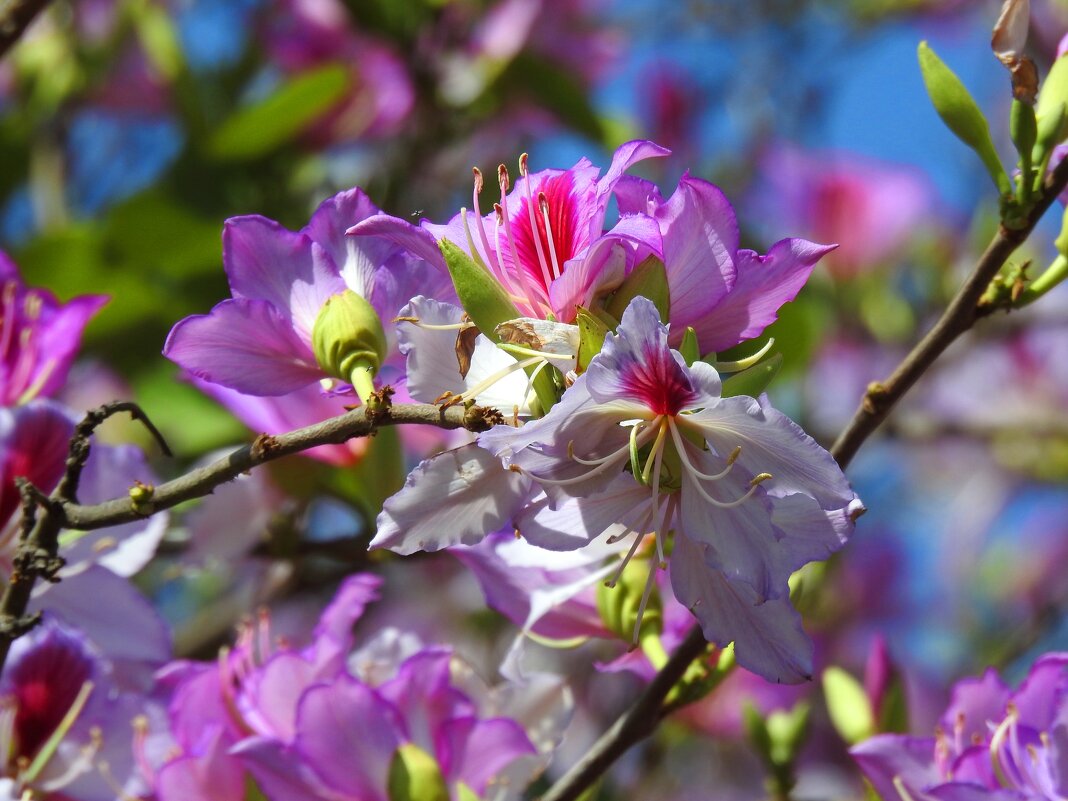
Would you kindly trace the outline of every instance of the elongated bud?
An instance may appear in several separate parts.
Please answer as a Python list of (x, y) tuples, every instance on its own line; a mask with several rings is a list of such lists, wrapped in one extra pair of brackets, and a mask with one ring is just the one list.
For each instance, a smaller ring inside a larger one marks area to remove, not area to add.
[(832, 666), (825, 669), (822, 678), (823, 689), (829, 715), (834, 727), (842, 738), (851, 745), (866, 739), (876, 733), (875, 711), (871, 700), (862, 685), (851, 675), (839, 667)]
[(945, 124), (957, 137), (977, 153), (1003, 196), (1012, 193), (1011, 183), (997, 155), (985, 117), (962, 82), (924, 41), (918, 47), (918, 57), (924, 81), (932, 103)]
[(1041, 86), (1036, 107), (1040, 130), (1052, 125), (1050, 121), (1059, 118), (1061, 124), (1052, 131), (1054, 145), (1068, 138), (1068, 122), (1062, 108), (1068, 104), (1068, 54), (1055, 61)]
[[(649, 572), (656, 569), (650, 560), (656, 557), (653, 553), (648, 557), (635, 557), (630, 560), (614, 582), (606, 582), (598, 585), (596, 596), (598, 610), (605, 627), (622, 639), (632, 641)], [(662, 623), (662, 610), (659, 593), (653, 592), (642, 614), (640, 634), (659, 633)]]
[(1036, 115), (1033, 107), (1016, 99), (1012, 105), (1010, 117), (1010, 134), (1019, 154), (1029, 160), (1033, 149), (1036, 143), (1038, 133)]
[(439, 766), (434, 758), (411, 742), (400, 746), (391, 761), (388, 777), (388, 801), (449, 801), (450, 796)]
[(386, 340), (381, 321), (370, 303), (351, 289), (329, 298), (321, 309), (314, 326), (312, 336), (313, 351), (320, 367), (330, 375), (351, 383), (365, 404), (374, 388), (371, 380), (380, 368), (386, 353)]

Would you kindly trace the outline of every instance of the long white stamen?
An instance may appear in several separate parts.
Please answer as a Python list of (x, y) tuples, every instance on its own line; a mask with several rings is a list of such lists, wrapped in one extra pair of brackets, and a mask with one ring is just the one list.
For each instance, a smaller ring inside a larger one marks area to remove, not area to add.
[[(741, 497), (729, 502), (722, 502), (710, 496), (699, 483), (695, 481), (693, 486), (703, 498), (711, 504), (721, 509), (731, 509), (739, 506), (753, 496), (756, 492), (760, 482), (754, 483), (748, 491)], [(769, 478), (770, 474), (760, 474)]]
[(467, 321), (450, 324), (433, 324), (422, 322), (419, 318), (402, 316), (393, 318), (393, 323), (402, 322), (410, 323), (423, 330), (438, 331), (456, 331), (465, 330), (475, 326), (474, 322)]
[[(481, 242), (486, 253), (487, 260), (491, 261), (498, 274), (504, 274), (499, 256), (499, 242), (496, 250), (490, 248), (480, 208), (479, 196), (484, 185), (482, 172), (475, 166), (473, 172), (475, 178), (472, 199), (472, 205)], [(466, 213), (463, 217), (465, 226), (467, 225)]]
[(604, 583), (607, 588), (614, 588), (629, 562), (633, 557), (639, 545), (645, 537), (639, 529), (635, 534), (634, 540), (628, 552), (621, 562), (618, 568), (611, 578)]
[(704, 480), (715, 481), (722, 479), (732, 470), (733, 466), (741, 452), (741, 446), (737, 446), (727, 459), (727, 465), (725, 469), (715, 474), (707, 474), (697, 469), (689, 459), (683, 440), (674, 420), (669, 418), (668, 423), (670, 427), (673, 440), (685, 468), (693, 475)]
[(509, 343), (502, 343), (497, 346), (511, 354), (540, 358), (547, 361), (556, 360), (572, 364), (575, 360), (575, 355), (536, 350)]
[(70, 731), (85, 707), (95, 685), (90, 681), (86, 681), (82, 685), (71, 705), (47, 741), (42, 745), (33, 761), (21, 778), (27, 783), (33, 782), (45, 767), (54, 755), (62, 741)]
[(663, 566), (667, 565), (664, 558), (662, 529), (664, 522), (661, 516), (661, 510), (659, 494), (663, 448), (662, 444), (663, 440), (662, 434), (667, 428), (662, 422), (661, 427), (661, 434), (658, 438), (661, 447), (654, 447), (654, 466), (652, 476), (652, 500), (654, 512), (654, 534), (657, 551), (658, 565)]
[[(514, 269), (526, 289), (531, 284), (530, 277), (520, 259), (511, 226), (507, 197), (507, 191), (509, 187), (509, 179), (507, 169), (502, 163), (498, 169), (498, 176), (501, 189), (500, 214), (511, 256), (512, 256)], [(547, 286), (545, 287), (535, 284), (532, 288), (548, 302)]]
[(562, 271), (557, 254), (549, 214), (549, 210), (547, 198), (543, 192), (539, 192), (538, 200), (540, 209), (545, 223), (546, 233), (552, 264), (556, 277), (562, 276)]
[[(627, 442), (622, 448), (603, 458), (600, 464), (584, 474), (567, 479), (551, 479), (538, 476), (528, 471), (518, 468), (523, 472), (530, 476), (540, 483), (555, 486), (567, 486), (582, 482), (609, 469), (614, 466), (618, 466), (622, 460), (621, 457), (629, 453), (631, 443)], [(643, 444), (642, 440), (647, 438), (653, 432), (647, 429), (638, 436), (638, 443)]]
[[(531, 293), (528, 283), (524, 278), (524, 271), (517, 267), (514, 276), (510, 274), (508, 276), (509, 283), (514, 279), (518, 285), (530, 309), (532, 314), (538, 314), (539, 310), (539, 304), (536, 298)], [(498, 203), (495, 207), (496, 212), (495, 235), (495, 242), (499, 252), (501, 247), (500, 236), (501, 230), (503, 226), (503, 212)], [(502, 261), (501, 273), (505, 272)]]
[[(509, 275), (502, 268), (499, 259), (493, 259), (493, 267), (488, 266), (479, 256), (473, 240), (467, 218), (467, 209), (461, 209), (461, 217), (467, 241), (474, 260), (496, 278), (510, 296), (513, 301), (523, 302), (522, 298), (519, 297)], [(489, 251), (488, 243), (480, 216), (476, 213), (475, 218), (479, 221), (480, 233), (485, 248)]]
[[(657, 566), (650, 561), (649, 569), (646, 582), (636, 615), (636, 619), (632, 637), (632, 645), (637, 646), (639, 642), (639, 635), (645, 611), (655, 583), (655, 578), (657, 570)], [(657, 540), (659, 544), (659, 536)]]
[[(568, 455), (570, 459), (586, 466), (595, 466), (603, 464), (606, 459), (612, 458), (615, 454), (610, 454), (609, 456), (596, 459), (586, 459), (578, 456), (574, 453), (573, 440), (568, 445)], [(644, 422), (634, 425), (634, 432), (640, 432), (644, 425)], [(628, 450), (630, 445), (628, 441)]]
[[(654, 462), (655, 458), (662, 454), (663, 445), (667, 431), (667, 427), (661, 418), (658, 428), (658, 433), (651, 452), (641, 475), (641, 483), (648, 485), (650, 478), (650, 469)], [(654, 500), (657, 492), (654, 489)], [(657, 462), (657, 469), (659, 469), (659, 462)]]
[(530, 374), (524, 390), (523, 401), (529, 404), (530, 400), (530, 396), (533, 391), (534, 383), (542, 371), (549, 366), (549, 362), (543, 359), (541, 361)]
[(507, 376), (519, 370), (525, 369), (538, 363), (545, 364), (544, 360), (538, 357), (515, 362), (497, 371), (453, 399), (453, 404), (475, 399), (480, 394)]

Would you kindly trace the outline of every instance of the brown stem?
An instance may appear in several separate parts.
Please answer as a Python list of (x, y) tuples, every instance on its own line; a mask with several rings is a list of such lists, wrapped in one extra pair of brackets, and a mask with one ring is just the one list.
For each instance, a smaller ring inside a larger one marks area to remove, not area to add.
[(0, 0), (0, 59), (15, 44), (40, 12), (48, 5), (49, 0)]
[(831, 452), (843, 468), (849, 464), (863, 443), (887, 417), (894, 406), (956, 339), (971, 328), (984, 312), (978, 303), (992, 281), (1017, 247), (1024, 242), (1044, 213), (1068, 184), (1068, 159), (1064, 159), (1046, 179), (1043, 193), (1023, 222), (1022, 227), (1010, 229), (1001, 226), (971, 273), (934, 326), (902, 361), (887, 380), (870, 385), (851, 421), (832, 446)]

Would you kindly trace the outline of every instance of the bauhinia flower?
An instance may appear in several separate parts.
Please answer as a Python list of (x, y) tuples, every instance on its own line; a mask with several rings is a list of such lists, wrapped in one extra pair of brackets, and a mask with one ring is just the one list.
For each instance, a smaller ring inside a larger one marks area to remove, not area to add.
[(49, 397), (62, 386), (80, 345), (82, 333), (89, 321), (109, 299), (105, 296), (91, 295), (77, 297), (63, 305), (47, 290), (25, 287), (14, 263), (0, 250), (0, 406), (10, 406), (26, 403), (37, 397)]
[(305, 228), (295, 233), (264, 217), (250, 216), (228, 219), (223, 234), (223, 258), (233, 297), (217, 305), (209, 314), (189, 317), (179, 322), (169, 336), (163, 353), (196, 377), (251, 395), (285, 395), (317, 382), (354, 387), (364, 401), (373, 389), (372, 379), (382, 373), (382, 380), (397, 385), (402, 365), (389, 322), (417, 291), (432, 297), (452, 298), (448, 276), (383, 239), (345, 237), (346, 227), (379, 211), (359, 188), (340, 193), (321, 204)]
[[(352, 625), (376, 596), (380, 580), (368, 574), (349, 577), (317, 626), (311, 644), (299, 649), (272, 642), (267, 617), (244, 628), (234, 648), (223, 651), (216, 665), (176, 664), (166, 679), (174, 685), (170, 726), (180, 754), (155, 770), (155, 788), (160, 801), (200, 798), (230, 801), (253, 782), (269, 798), (301, 798), (337, 801), (390, 801), (397, 798), (513, 798), (547, 763), (569, 715), (570, 697), (560, 681), (545, 677), (514, 692), (508, 687), (489, 689), (447, 648), (424, 646), (417, 638), (388, 628), (352, 654)], [(404, 795), (402, 783), (407, 782), (422, 795)]]
[[(701, 361), (689, 366), (668, 345), (669, 333), (649, 300), (639, 297), (631, 301), (616, 335), (608, 336), (603, 350), (546, 416), (517, 428), (498, 426), (479, 437), (479, 444), (503, 458), (510, 467), (542, 489), (545, 497), (524, 506), (512, 519), (517, 531), (535, 545), (564, 550), (580, 547), (602, 536), (631, 540), (630, 556), (644, 545), (656, 550), (652, 564), (666, 567), (669, 553), (675, 596), (697, 616), (709, 641), (725, 644), (734, 640), (739, 664), (769, 678), (795, 682), (811, 675), (811, 647), (790, 604), (787, 581), (792, 572), (807, 562), (828, 556), (845, 542), (862, 507), (833, 458), (795, 424), (764, 401), (746, 397), (722, 398), (719, 374)], [(644, 602), (655, 584), (655, 570), (650, 568)], [(642, 623), (639, 609), (635, 638)]]
[(850, 752), (881, 797), (887, 801), (1021, 801), (1025, 799), (1061, 799), (1068, 796), (1068, 778), (1064, 771), (1068, 745), (1068, 653), (1050, 653), (1038, 659), (1016, 692), (1010, 689), (991, 667), (981, 677), (962, 680), (954, 687), (951, 700), (933, 737), (880, 734), (852, 748)]

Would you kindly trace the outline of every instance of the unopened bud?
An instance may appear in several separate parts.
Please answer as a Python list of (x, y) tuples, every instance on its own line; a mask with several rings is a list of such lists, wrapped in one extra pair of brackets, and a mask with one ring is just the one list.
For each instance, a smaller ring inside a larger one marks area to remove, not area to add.
[(386, 347), (385, 334), (378, 314), (367, 300), (350, 289), (329, 298), (323, 306), (316, 320), (312, 335), (313, 350), (319, 366), (330, 375), (352, 383), (360, 397), (365, 403), (374, 389), (370, 379), (378, 372), (385, 357)]
[(450, 796), (439, 766), (435, 759), (426, 752), (411, 743), (405, 743), (398, 748), (390, 764), (388, 778), (388, 801), (449, 801)]
[(657, 569), (654, 563), (655, 552), (646, 557), (638, 556), (632, 557), (613, 582), (602, 583), (597, 587), (596, 598), (597, 606), (602, 622), (609, 631), (628, 642), (634, 640), (635, 630), (639, 623), (639, 612), (642, 612), (639, 638), (646, 633), (658, 633), (662, 625), (662, 608), (659, 593), (654, 591), (649, 598), (645, 608), (641, 611), (641, 602), (649, 576), (649, 571)]

